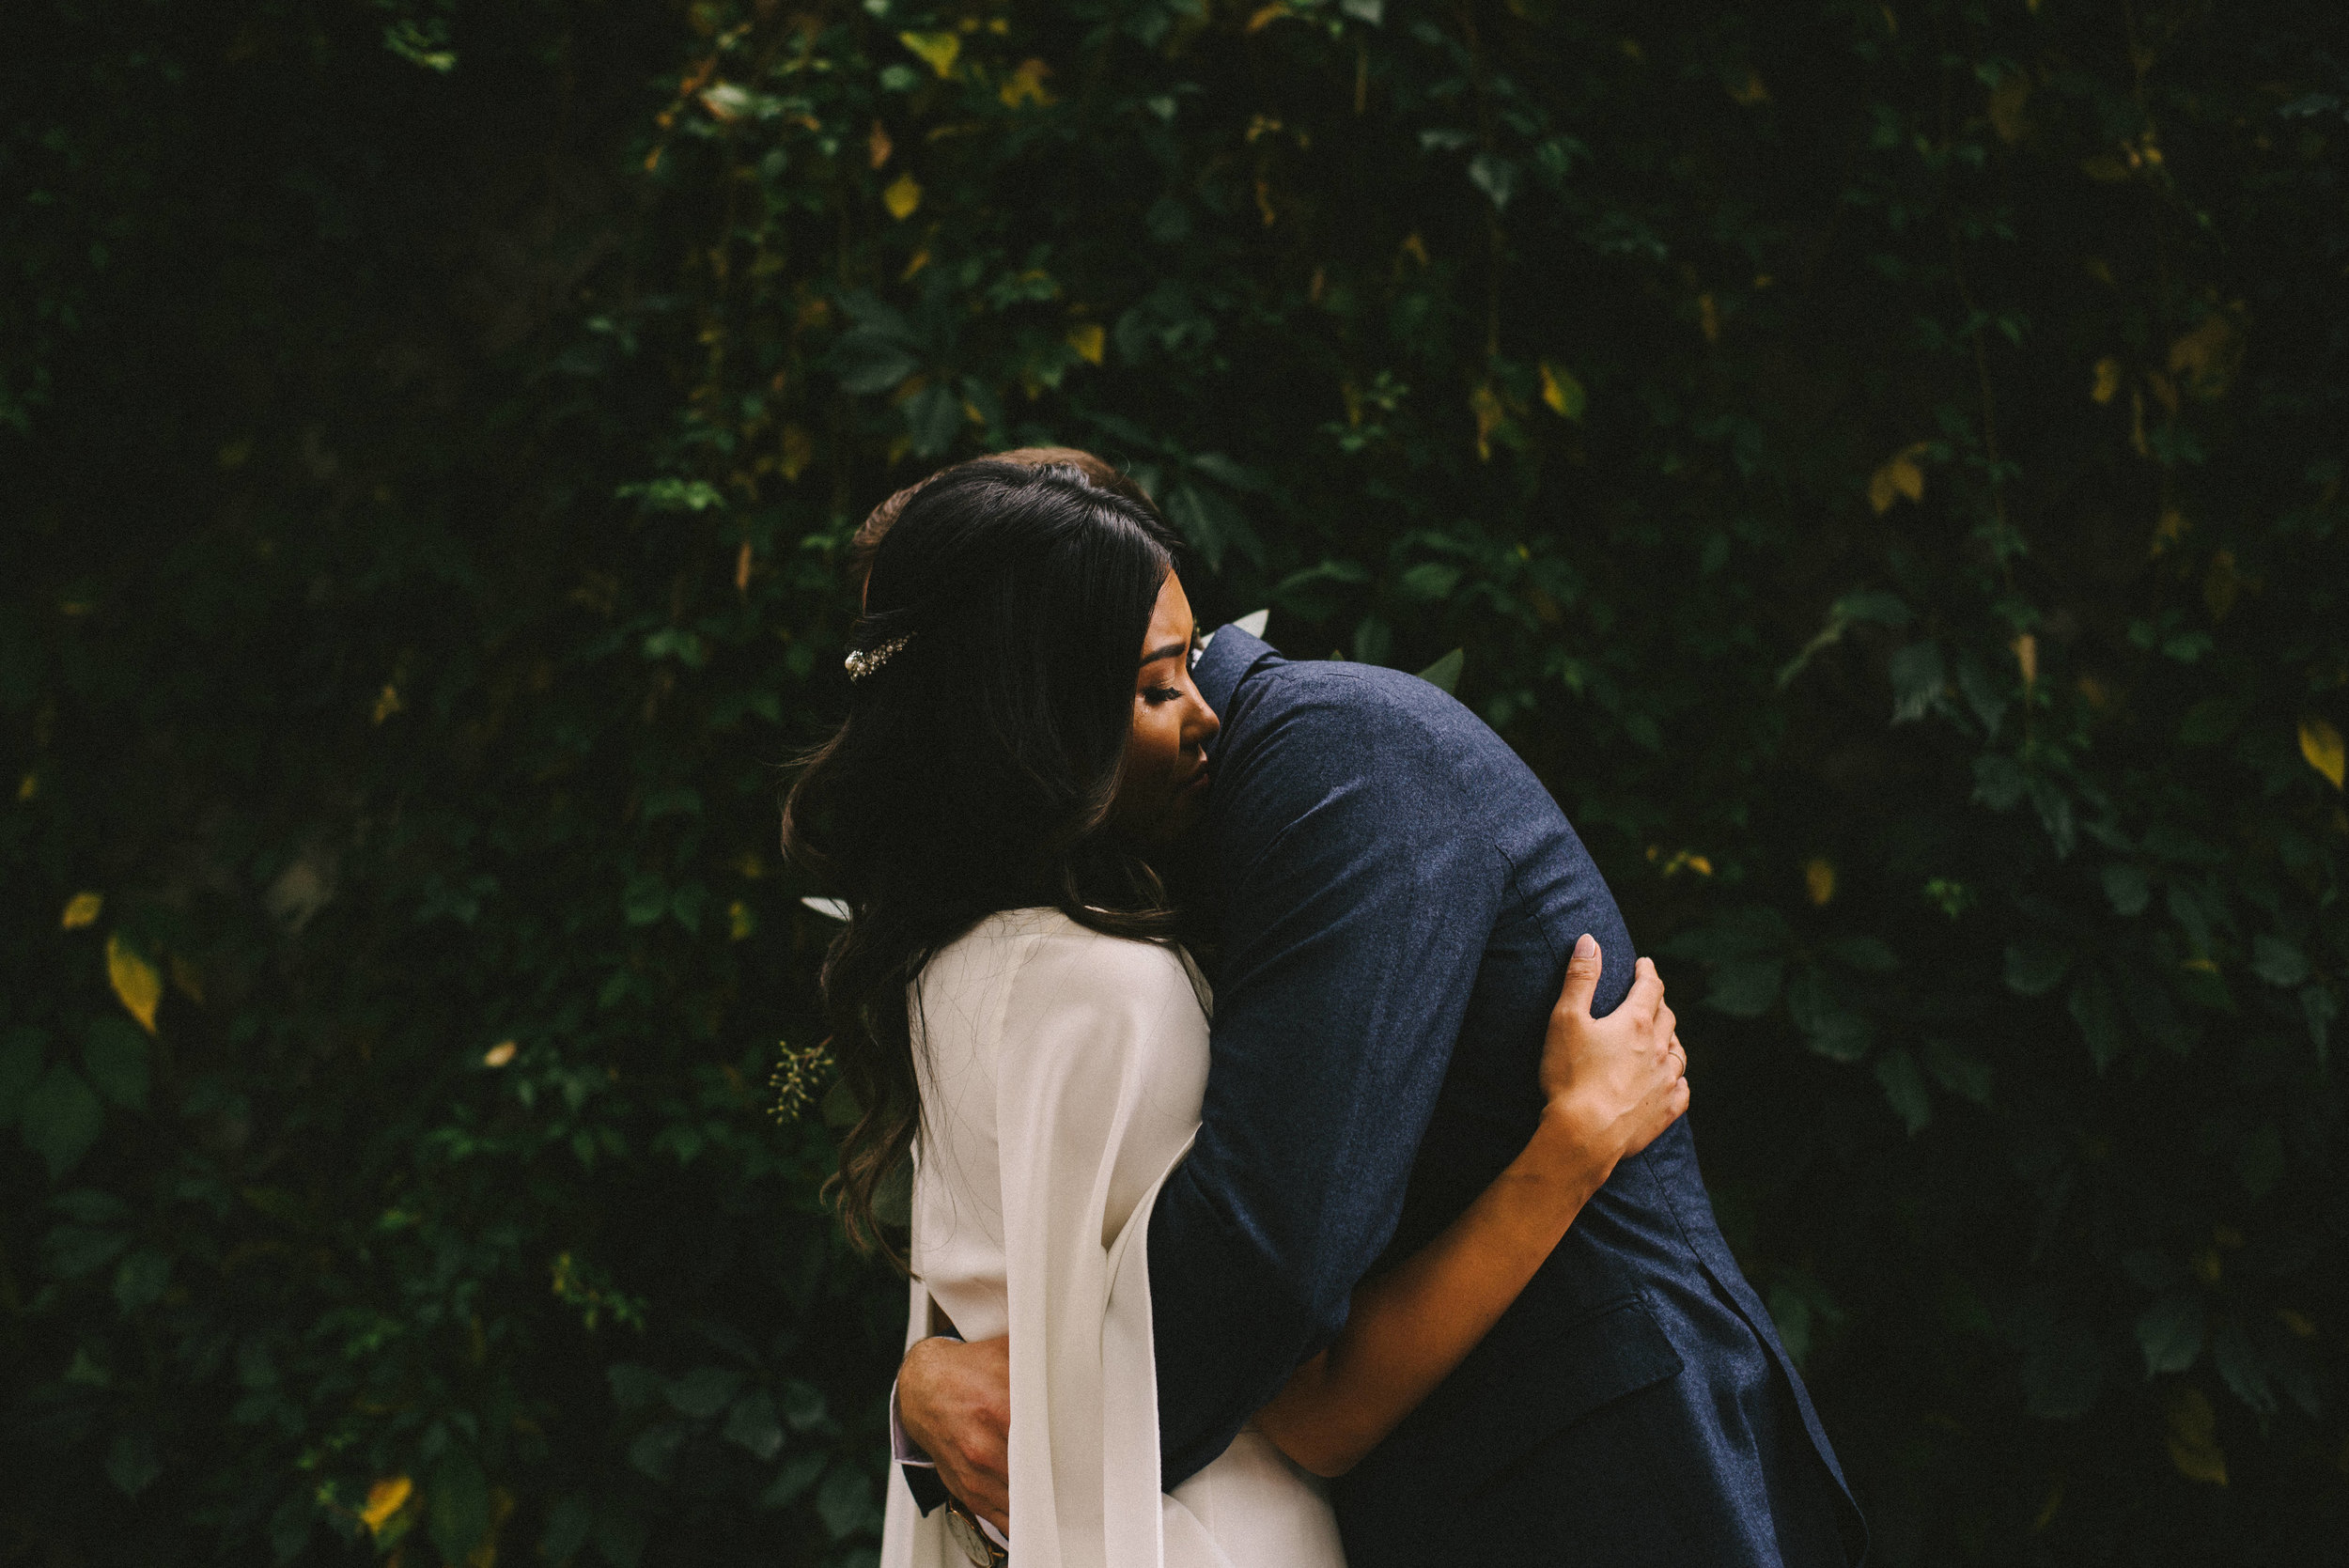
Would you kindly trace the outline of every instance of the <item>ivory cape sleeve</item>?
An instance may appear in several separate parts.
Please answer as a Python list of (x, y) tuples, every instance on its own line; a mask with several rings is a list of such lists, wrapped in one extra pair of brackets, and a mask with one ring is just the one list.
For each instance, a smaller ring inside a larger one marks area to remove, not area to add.
[(1011, 981), (996, 1058), (997, 1130), (1011, 1354), (1011, 1533), (1020, 1568), (1159, 1568), (1164, 1557), (1146, 1240), (1149, 1205), (1195, 1130), (1206, 1063), (1206, 1017), (1183, 960), (1170, 950), (1066, 926), (1036, 938)]
[[(1224, 1561), (1184, 1506), (1161, 1496), (1146, 1236), (1154, 1195), (1195, 1132), (1207, 1063), (1206, 987), (1176, 951), (1096, 934), (1050, 910), (997, 915), (926, 970), (915, 1023), (925, 1125), (918, 1147), (908, 1344), (932, 1331), (934, 1302), (972, 1338), (1010, 1335), (1012, 1539), (1019, 1568), (1157, 1568)], [(882, 1568), (959, 1568), (962, 1559), (942, 1534), (943, 1511), (920, 1518), (901, 1479), (892, 1474)]]

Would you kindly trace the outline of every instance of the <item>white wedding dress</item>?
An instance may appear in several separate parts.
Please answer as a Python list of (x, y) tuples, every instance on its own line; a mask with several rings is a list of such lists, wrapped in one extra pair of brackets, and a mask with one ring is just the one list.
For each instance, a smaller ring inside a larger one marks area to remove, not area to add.
[[(1196, 1131), (1208, 1065), (1207, 987), (1185, 955), (1094, 932), (1048, 908), (995, 914), (931, 960), (920, 979), (912, 1030), (926, 1124), (915, 1152), (909, 1344), (933, 1331), (933, 1305), (970, 1340), (1011, 1335), (1010, 1535), (1013, 1568), (1344, 1568), (1337, 1532), (1320, 1484), (1250, 1426), (1223, 1454), (1169, 1495), (1161, 1494), (1146, 1235), (1155, 1193)], [(945, 1531), (946, 1510), (922, 1517), (899, 1472), (891, 1470), (881, 1568), (965, 1568), (968, 1560)]]

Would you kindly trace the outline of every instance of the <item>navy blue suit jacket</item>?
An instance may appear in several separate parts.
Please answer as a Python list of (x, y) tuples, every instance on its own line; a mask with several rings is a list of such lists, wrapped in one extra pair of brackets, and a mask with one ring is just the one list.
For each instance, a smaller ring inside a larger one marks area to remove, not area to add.
[[(1222, 906), (1210, 1072), (1198, 1141), (1158, 1197), (1148, 1238), (1165, 1481), (1170, 1488), (1220, 1453), (1251, 1414), (1342, 1327), (1357, 1282), (1435, 1235), (1519, 1152), (1538, 1120), (1537, 1062), (1568, 954), (1585, 930), (1602, 945), (1598, 1012), (1612, 1010), (1634, 979), (1635, 950), (1591, 857), (1546, 790), (1497, 735), (1445, 693), (1408, 674), (1356, 663), (1288, 661), (1237, 628), (1223, 628), (1199, 660), (1194, 677), (1221, 721), (1206, 829)], [(1623, 1163), (1487, 1339), (1435, 1394), (1332, 1491), (1352, 1568), (1445, 1563), (1840, 1564), (1860, 1553), (1859, 1517), (1800, 1380), (1716, 1226), (1685, 1117), (1645, 1152)]]

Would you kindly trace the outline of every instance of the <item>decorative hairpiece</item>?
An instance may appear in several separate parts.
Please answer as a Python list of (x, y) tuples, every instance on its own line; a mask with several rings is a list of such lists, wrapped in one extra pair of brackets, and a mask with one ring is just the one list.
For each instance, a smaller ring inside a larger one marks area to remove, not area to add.
[(879, 670), (894, 656), (907, 646), (912, 636), (909, 633), (886, 641), (868, 650), (849, 652), (843, 661), (851, 683), (860, 681)]

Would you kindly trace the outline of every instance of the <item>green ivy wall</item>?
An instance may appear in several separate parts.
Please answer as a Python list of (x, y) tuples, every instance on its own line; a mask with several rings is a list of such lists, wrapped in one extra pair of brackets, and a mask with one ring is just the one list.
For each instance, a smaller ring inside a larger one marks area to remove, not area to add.
[(617, 3), (614, 0), (24, 0), (0, 21), (0, 1562), (869, 1563), (877, 1539), (882, 1402), (903, 1287), (848, 1254), (818, 1203), (829, 1129), (770, 1114), (779, 1042), (813, 1047), (811, 975), (827, 931), (773, 850), (784, 766), (840, 703), (844, 539), (871, 503), (939, 462), (1023, 442), (1082, 443), (1131, 466), (1196, 543), (1206, 612), (1271, 608), (1285, 650), (1419, 667), (1463, 649), (1457, 689), (1549, 782), (1683, 998), (1708, 1174), (1729, 1235), (1805, 1368), (1890, 1564), (2310, 1563), (2349, 1534), (2349, 1189), (2341, 1144), (2349, 629), (2349, 53), (2332, 3), (2092, 0), (1682, 5), (1488, 0)]

